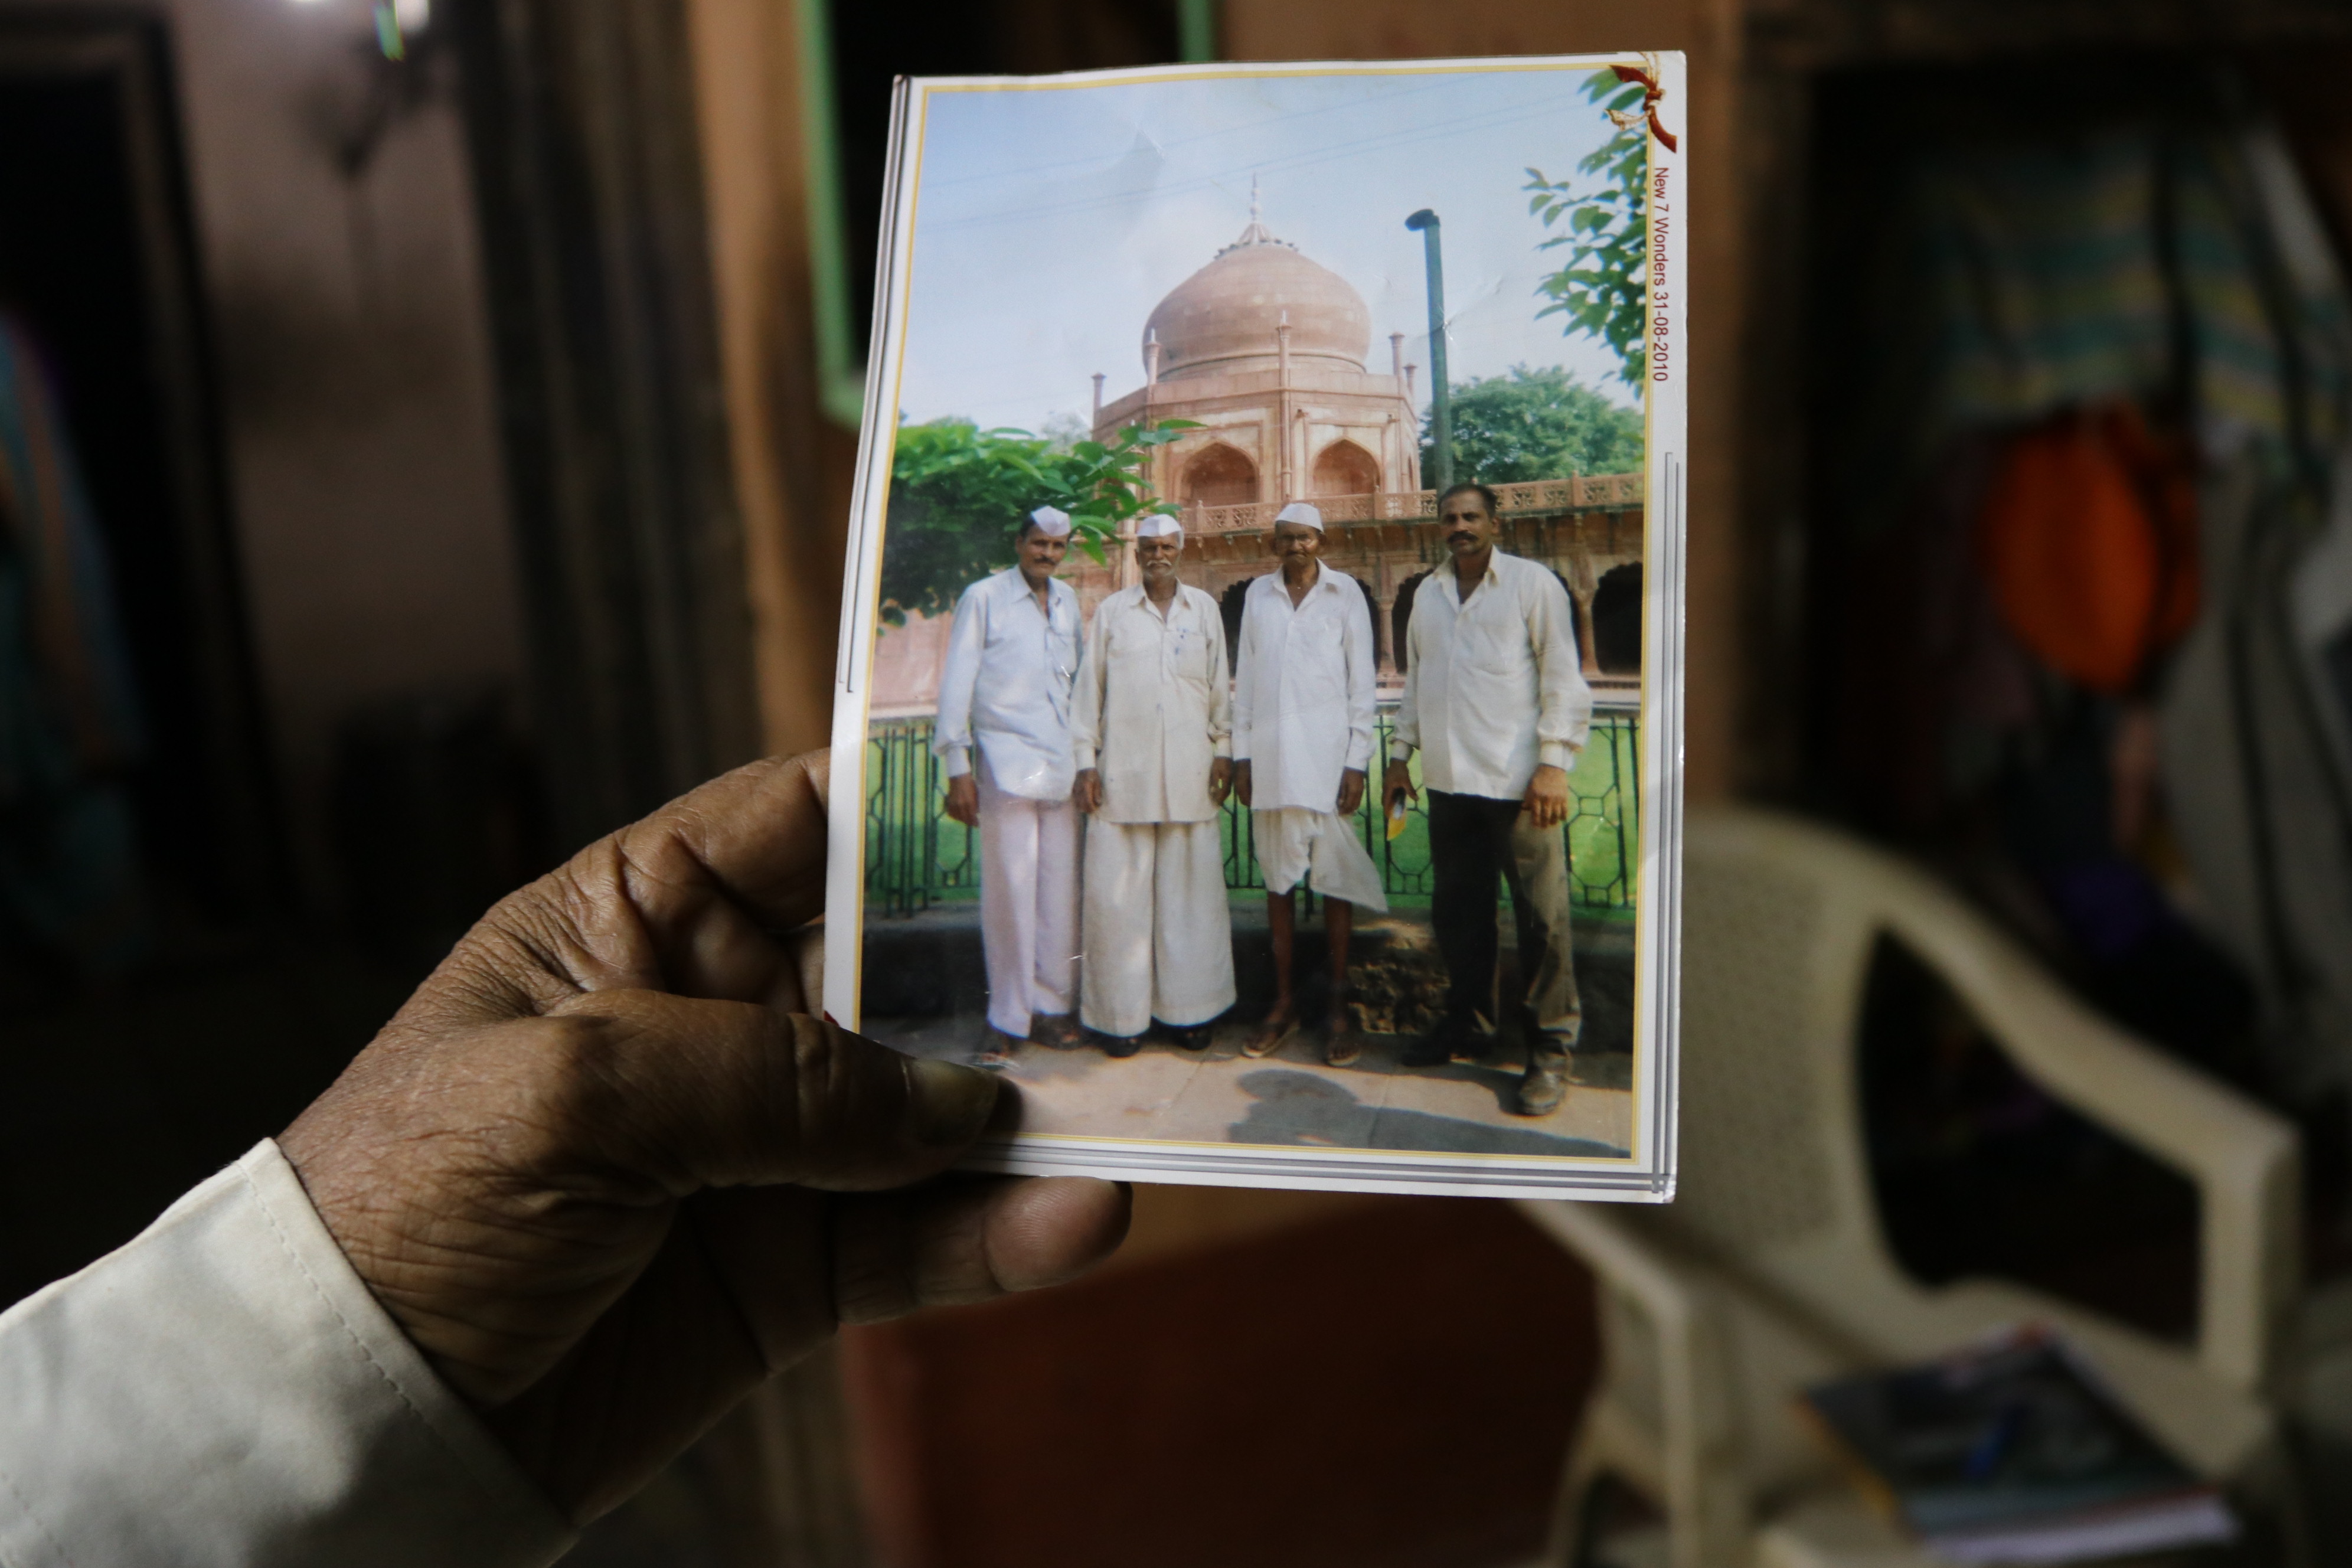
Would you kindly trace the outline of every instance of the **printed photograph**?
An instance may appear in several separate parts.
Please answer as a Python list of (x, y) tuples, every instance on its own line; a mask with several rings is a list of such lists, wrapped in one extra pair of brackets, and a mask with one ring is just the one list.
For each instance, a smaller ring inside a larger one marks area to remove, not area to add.
[(1658, 455), (1680, 427), (1676, 57), (1216, 69), (909, 85), (902, 96), (898, 231), (887, 239), (839, 734), (835, 813), (855, 815), (856, 862), (835, 867), (828, 1005), (897, 1049), (990, 1066), (1019, 1088), (1005, 1167), (1150, 1169), (1153, 1178), (1386, 1186), (1586, 1185), (1645, 1197), (1668, 1186), (1669, 1028), (1642, 984), (1663, 927), (1646, 907), (1671, 758), (1673, 584), (1659, 579)]

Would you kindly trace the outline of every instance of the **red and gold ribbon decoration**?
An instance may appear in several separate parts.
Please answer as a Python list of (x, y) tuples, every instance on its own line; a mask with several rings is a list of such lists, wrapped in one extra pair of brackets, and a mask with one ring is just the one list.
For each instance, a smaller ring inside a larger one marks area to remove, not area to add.
[(1676, 138), (1660, 123), (1656, 105), (1664, 94), (1653, 68), (1620, 65), (1611, 68), (1622, 82), (1639, 85), (1645, 92), (1639, 110), (1629, 112), (1609, 110), (1607, 115), (1621, 130), (1629, 128), (1645, 119), (1650, 132), (1670, 152), (1679, 151)]

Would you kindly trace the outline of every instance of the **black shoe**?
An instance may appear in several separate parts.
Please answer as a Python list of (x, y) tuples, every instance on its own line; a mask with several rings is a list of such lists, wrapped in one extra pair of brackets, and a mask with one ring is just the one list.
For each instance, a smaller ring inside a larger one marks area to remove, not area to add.
[(1143, 1044), (1141, 1036), (1118, 1037), (1089, 1028), (1085, 1031), (1086, 1041), (1101, 1048), (1106, 1056), (1115, 1058), (1130, 1058), (1139, 1053)]
[(1033, 1015), (1030, 1039), (1052, 1048), (1066, 1049), (1077, 1047), (1081, 1038), (1080, 1026), (1070, 1015)]
[(1564, 1102), (1569, 1088), (1569, 1068), (1565, 1061), (1545, 1059), (1531, 1065), (1521, 1080), (1513, 1108), (1516, 1113), (1524, 1116), (1543, 1116), (1554, 1111)]
[(1491, 1052), (1492, 1041), (1470, 1018), (1448, 1017), (1406, 1049), (1401, 1064), (1409, 1068), (1433, 1068), (1455, 1062), (1482, 1062)]
[(1012, 1036), (991, 1026), (984, 1027), (980, 1044), (971, 1059), (971, 1065), (992, 1070), (1001, 1070), (1013, 1065), (1021, 1042)]
[(1171, 1037), (1181, 1049), (1196, 1052), (1206, 1050), (1212, 1043), (1213, 1026), (1207, 1024), (1187, 1026), (1165, 1026)]

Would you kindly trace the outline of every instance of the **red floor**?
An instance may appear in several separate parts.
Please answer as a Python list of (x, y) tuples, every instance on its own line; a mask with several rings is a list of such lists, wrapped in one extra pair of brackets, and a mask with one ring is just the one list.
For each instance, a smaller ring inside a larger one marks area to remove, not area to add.
[(1063, 1289), (852, 1332), (845, 1346), (877, 1568), (1198, 1568), (1477, 1567), (1524, 1559), (1540, 1545), (1556, 1477), (1598, 1353), (1589, 1276), (1503, 1204), (1480, 1199), (1384, 1199), (1325, 1222), (1129, 1267)]

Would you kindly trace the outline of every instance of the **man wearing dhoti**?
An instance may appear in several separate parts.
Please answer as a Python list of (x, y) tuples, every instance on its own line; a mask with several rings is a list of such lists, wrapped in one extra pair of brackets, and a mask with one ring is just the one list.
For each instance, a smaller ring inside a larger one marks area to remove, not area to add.
[(1251, 583), (1244, 600), (1234, 702), (1235, 789), (1252, 811), (1254, 843), (1267, 891), (1276, 994), (1273, 1009), (1244, 1047), (1249, 1056), (1269, 1056), (1301, 1023), (1292, 993), (1295, 889), (1303, 882), (1324, 898), (1330, 979), (1325, 1059), (1344, 1066), (1360, 1056), (1362, 1038), (1349, 1001), (1348, 952), (1356, 907), (1386, 912), (1381, 880), (1352, 819), (1363, 798), (1374, 740), (1375, 654), (1370, 607), (1359, 584), (1319, 564), (1324, 538), (1319, 510), (1296, 501), (1277, 513), (1273, 543), (1282, 565)]
[[(1557, 575), (1540, 563), (1499, 552), (1496, 496), (1485, 486), (1462, 483), (1440, 497), (1440, 530), (1449, 555), (1416, 592), (1406, 639), (1406, 678), (1394, 732), (1402, 753), (1388, 763), (1383, 797), (1414, 792), (1407, 769), (1412, 749), (1421, 751), (1433, 877), (1433, 923), (1450, 983), (1442, 1023), (1403, 1058), (1409, 1067), (1484, 1058), (1495, 1026), (1509, 1020), (1524, 1027), (1529, 1058), (1515, 1102), (1520, 1114), (1546, 1115), (1564, 1100), (1582, 1013), (1571, 952), (1569, 872), (1562, 826), (1569, 810), (1568, 772), (1589, 734), (1592, 694), (1583, 678), (1568, 593)], [(1517, 936), (1517, 983), (1499, 1006), (1498, 878), (1509, 888)]]
[(980, 834), (982, 937), (989, 993), (988, 1016), (976, 1060), (992, 1068), (1008, 1064), (1018, 1042), (1031, 1038), (1055, 1045), (1075, 1044), (1076, 1026), (1071, 1018), (1076, 979), (1078, 818), (1071, 795), (1076, 771), (1070, 736), (1071, 703), (1080, 651), (1080, 613), (1075, 590), (1053, 576), (1066, 552), (1071, 521), (1056, 508), (1040, 507), (1024, 521), (1016, 538), (1017, 564), (971, 584), (957, 604), (940, 688), (934, 742), (949, 776), (944, 811)]
[(1188, 1050), (1206, 1047), (1212, 1021), (1233, 1005), (1236, 994), (1218, 810), (1231, 785), (1231, 709), (1223, 625), (1215, 599), (1177, 579), (1183, 534), (1175, 518), (1154, 514), (1139, 521), (1134, 536), (1140, 584), (1112, 595), (1097, 608), (1087, 634), (1072, 713), (1077, 808), (1089, 814), (1083, 875), (1081, 1021), (1112, 1057), (1132, 1056), (1155, 1020)]

